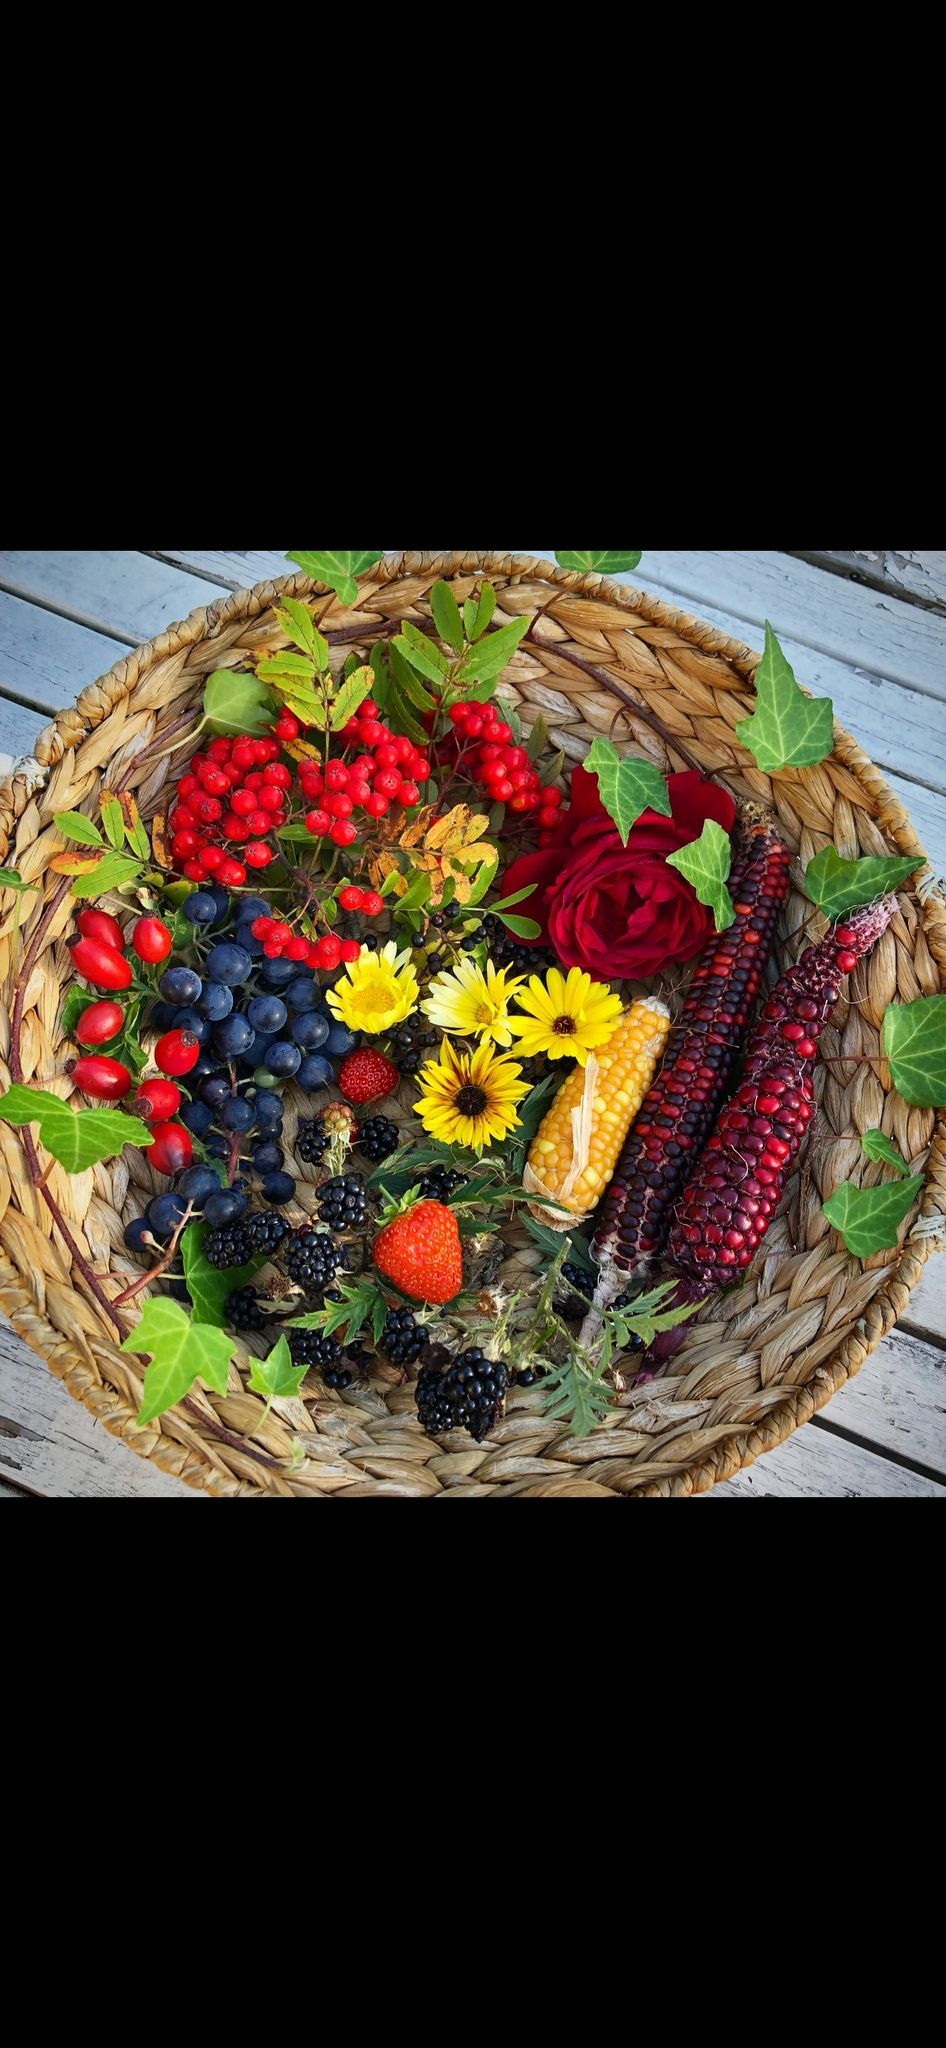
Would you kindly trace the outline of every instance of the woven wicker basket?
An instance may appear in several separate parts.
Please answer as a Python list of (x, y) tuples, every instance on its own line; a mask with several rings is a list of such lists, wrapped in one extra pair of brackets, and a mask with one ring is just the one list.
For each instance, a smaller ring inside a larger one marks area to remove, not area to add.
[[(774, 1228), (745, 1285), (695, 1322), (668, 1378), (624, 1395), (608, 1424), (579, 1444), (544, 1419), (539, 1389), (514, 1391), (502, 1423), (487, 1443), (432, 1442), (420, 1432), (411, 1391), (393, 1370), (360, 1389), (277, 1403), (269, 1419), (234, 1367), (227, 1398), (200, 1393), (152, 1426), (136, 1427), (143, 1367), (118, 1350), (119, 1335), (73, 1263), (81, 1258), (97, 1274), (138, 1275), (122, 1245), (123, 1224), (160, 1184), (137, 1153), (71, 1179), (55, 1166), (44, 1191), (31, 1180), (19, 1133), (0, 1123), (0, 1307), (76, 1398), (142, 1457), (218, 1496), (675, 1496), (703, 1492), (786, 1439), (854, 1373), (904, 1310), (926, 1258), (946, 1233), (946, 1113), (907, 1107), (866, 1063), (825, 1069), (817, 1126)], [(622, 718), (621, 696), (630, 691), (706, 767), (771, 809), (798, 860), (792, 878), (830, 840), (844, 856), (920, 851), (909, 819), (873, 764), (840, 728), (830, 761), (768, 779), (735, 740), (734, 727), (748, 713), (756, 654), (713, 629), (636, 590), (515, 556), (410, 553), (388, 558), (362, 583), (358, 615), (331, 607), (328, 627), (427, 614), (427, 592), (440, 575), (454, 580), (460, 599), (486, 571), (507, 617), (547, 604), (542, 649), (520, 649), (503, 685), (514, 685), (526, 727), (541, 708), (570, 760), (580, 760), (596, 732), (615, 731), (668, 766), (660, 741)], [(196, 720), (205, 676), (247, 653), (282, 644), (271, 607), (284, 591), (307, 597), (320, 589), (300, 574), (219, 600), (119, 662), (41, 735), (34, 760), (0, 783), (0, 861), (40, 879), (59, 844), (52, 814), (94, 801), (102, 779), (133, 789), (146, 819), (160, 806), (172, 765), (159, 746)], [(886, 1005), (946, 989), (946, 906), (924, 869), (889, 932), (857, 974), (822, 1043), (828, 1055), (876, 1054)], [(69, 887), (48, 879), (46, 900), (27, 919), (14, 972), (13, 897), (0, 897), (0, 981), (7, 1006), (20, 1012), (21, 1078), (40, 1083), (61, 1067), (60, 1004), (71, 974)], [(824, 1196), (855, 1172), (868, 1184), (881, 1175), (863, 1161), (858, 1134), (881, 1124), (927, 1180), (900, 1250), (860, 1263), (846, 1254), (821, 1213)], [(793, 886), (780, 929), (779, 966), (797, 955), (812, 907)], [(557, 644), (609, 671), (616, 695), (557, 653)], [(299, 1167), (301, 1207), (312, 1209), (314, 1170)], [(71, 1244), (54, 1227), (47, 1191), (68, 1220)], [(0, 1009), (0, 1054), (9, 1058), (8, 1010)], [(523, 1247), (512, 1254), (521, 1267), (539, 1254)]]

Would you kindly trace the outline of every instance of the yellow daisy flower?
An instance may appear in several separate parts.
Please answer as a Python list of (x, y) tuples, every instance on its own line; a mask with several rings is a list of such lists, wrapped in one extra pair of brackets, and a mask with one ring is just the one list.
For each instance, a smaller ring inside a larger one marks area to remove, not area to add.
[(374, 1035), (386, 1033), (407, 1018), (418, 1004), (419, 987), (408, 949), (399, 954), (395, 942), (391, 941), (378, 953), (363, 945), (359, 959), (346, 964), (346, 978), (327, 991), (327, 1002), (335, 1017), (341, 1020), (352, 1030)]
[(508, 1057), (496, 1054), (487, 1040), (472, 1055), (455, 1049), (448, 1038), (442, 1039), (439, 1060), (426, 1063), (419, 1076), (423, 1092), (414, 1107), (427, 1133), (443, 1143), (463, 1145), (479, 1153), (494, 1141), (503, 1139), (520, 1123), (516, 1103), (529, 1092), (529, 1083), (521, 1080), (522, 1066)]
[(622, 998), (577, 968), (570, 969), (566, 979), (558, 969), (550, 969), (544, 984), (537, 976), (530, 977), (527, 990), (516, 998), (525, 1015), (509, 1018), (510, 1029), (520, 1041), (518, 1049), (525, 1058), (544, 1053), (552, 1060), (573, 1057), (584, 1068), (590, 1052), (611, 1038), (622, 1011)]
[(462, 1037), (479, 1037), (507, 1047), (513, 1042), (508, 1019), (509, 1000), (524, 978), (498, 969), (488, 960), (484, 971), (473, 959), (460, 959), (452, 971), (439, 974), (431, 981), (428, 999), (420, 1006), (424, 1013), (439, 1029)]

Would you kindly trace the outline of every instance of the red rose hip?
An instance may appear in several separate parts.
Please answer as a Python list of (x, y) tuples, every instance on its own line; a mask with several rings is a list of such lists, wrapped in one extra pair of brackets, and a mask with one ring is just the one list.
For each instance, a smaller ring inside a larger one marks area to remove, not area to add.
[(77, 914), (76, 922), (79, 932), (85, 938), (97, 940), (121, 952), (125, 945), (124, 933), (116, 918), (109, 914), (92, 907), (86, 907)]
[(177, 1077), (187, 1075), (196, 1064), (200, 1054), (200, 1043), (193, 1033), (178, 1029), (164, 1034), (157, 1042), (154, 1053), (155, 1063), (164, 1074)]
[(124, 1022), (124, 1011), (121, 1005), (113, 1001), (100, 1001), (92, 1004), (84, 1011), (77, 1024), (75, 1034), (77, 1041), (84, 1046), (95, 1047), (114, 1039), (121, 1030)]
[(139, 959), (148, 964), (156, 964), (168, 957), (173, 947), (172, 933), (158, 917), (142, 917), (136, 923), (132, 937), (133, 948)]
[(108, 990), (121, 990), (130, 986), (133, 978), (132, 968), (126, 957), (112, 946), (104, 943), (100, 939), (84, 937), (70, 942), (73, 961), (78, 973), (95, 986)]
[(148, 1151), (148, 1160), (155, 1170), (167, 1175), (174, 1175), (192, 1163), (193, 1145), (190, 1132), (181, 1124), (173, 1122), (163, 1122), (152, 1126), (153, 1143)]
[(136, 1113), (148, 1123), (169, 1120), (178, 1114), (182, 1100), (181, 1090), (172, 1081), (158, 1077), (154, 1077), (143, 1083), (135, 1099), (134, 1108)]
[(76, 1085), (90, 1098), (107, 1102), (116, 1102), (122, 1100), (132, 1087), (132, 1077), (129, 1071), (122, 1063), (102, 1055), (90, 1054), (67, 1064), (66, 1071), (70, 1073)]

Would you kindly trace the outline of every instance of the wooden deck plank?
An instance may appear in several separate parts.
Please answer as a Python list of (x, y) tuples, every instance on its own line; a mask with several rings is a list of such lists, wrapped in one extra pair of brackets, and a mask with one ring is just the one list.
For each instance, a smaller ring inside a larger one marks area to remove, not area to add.
[(288, 562), (284, 551), (219, 551), (188, 550), (184, 551), (157, 551), (160, 559), (217, 581), (230, 589), (251, 588), (257, 583), (290, 573), (296, 566)]
[(799, 558), (832, 571), (853, 575), (893, 595), (946, 610), (946, 551), (799, 551)]
[(128, 650), (120, 640), (62, 618), (21, 599), (0, 591), (0, 693), (10, 693), (46, 715), (45, 723), (52, 712), (73, 702), (81, 690), (110, 668)]
[(0, 555), (0, 587), (30, 602), (47, 607), (135, 646), (149, 640), (168, 625), (186, 617), (193, 610), (214, 601), (205, 581), (138, 550), (50, 551), (1, 550)]
[(946, 1499), (946, 1486), (916, 1474), (897, 1464), (811, 1423), (778, 1448), (702, 1498), (726, 1500), (732, 1498), (833, 1499), (837, 1498)]
[(193, 1490), (149, 1462), (139, 1458), (105, 1430), (80, 1403), (75, 1402), (36, 1353), (0, 1317), (0, 1477), (36, 1492), (56, 1498), (194, 1498)]

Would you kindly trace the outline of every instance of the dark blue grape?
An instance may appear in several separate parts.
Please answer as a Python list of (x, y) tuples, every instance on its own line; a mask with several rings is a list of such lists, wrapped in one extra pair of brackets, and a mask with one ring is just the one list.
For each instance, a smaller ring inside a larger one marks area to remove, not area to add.
[(212, 1043), (215, 1051), (221, 1056), (228, 1059), (247, 1053), (254, 1044), (255, 1034), (252, 1027), (244, 1017), (236, 1013), (214, 1027)]
[(329, 1086), (333, 1079), (333, 1068), (330, 1060), (321, 1054), (310, 1054), (303, 1059), (296, 1076), (297, 1085), (305, 1092), (317, 1092)]
[(249, 1004), (246, 1013), (250, 1023), (257, 1032), (268, 1035), (275, 1035), (281, 1032), (286, 1024), (288, 1012), (285, 1004), (277, 995), (257, 995)]
[(288, 1040), (277, 1040), (269, 1045), (266, 1055), (266, 1064), (270, 1072), (278, 1078), (290, 1078), (297, 1073), (301, 1064), (302, 1056), (297, 1046)]
[(173, 1006), (193, 1006), (202, 994), (202, 984), (200, 976), (191, 968), (179, 965), (174, 965), (167, 968), (161, 977), (159, 985), (162, 997)]
[(253, 961), (260, 960), (263, 956), (263, 943), (255, 937), (250, 926), (241, 924), (236, 927), (234, 934), (234, 942), (247, 952)]
[(274, 1205), (282, 1205), (292, 1200), (295, 1193), (295, 1181), (291, 1174), (277, 1171), (266, 1175), (262, 1183), (262, 1193), (266, 1201)]
[(211, 1131), (204, 1140), (204, 1147), (209, 1157), (223, 1160), (228, 1159), (230, 1149), (228, 1140), (216, 1131)]
[(125, 1228), (124, 1233), (124, 1243), (133, 1253), (144, 1253), (151, 1248), (142, 1240), (153, 1235), (147, 1216), (131, 1220)]
[(314, 973), (302, 974), (297, 966), (296, 977), (287, 987), (285, 993), (287, 1003), (292, 1011), (309, 1011), (319, 1002), (319, 991), (314, 981)]
[(177, 1184), (177, 1191), (188, 1203), (197, 1208), (202, 1208), (208, 1197), (219, 1190), (220, 1184), (218, 1175), (207, 1165), (201, 1163), (190, 1166), (180, 1177)]
[(268, 1139), (256, 1146), (253, 1156), (253, 1164), (257, 1172), (264, 1173), (279, 1171), (284, 1166), (285, 1156), (283, 1149), (277, 1142)]
[(216, 1055), (207, 1050), (201, 1050), (197, 1061), (187, 1077), (188, 1083), (194, 1088), (200, 1081), (220, 1073), (220, 1062)]
[(155, 1236), (164, 1239), (170, 1238), (179, 1224), (183, 1221), (187, 1205), (176, 1192), (167, 1192), (154, 1197), (148, 1206), (147, 1215), (148, 1222)]
[(213, 1076), (203, 1082), (200, 1091), (200, 1098), (202, 1102), (215, 1108), (230, 1097), (231, 1091), (230, 1081), (221, 1076)]
[(224, 940), (212, 948), (207, 961), (208, 974), (212, 979), (232, 987), (242, 985), (249, 978), (252, 968), (252, 963), (246, 949)]
[(224, 922), (230, 911), (230, 893), (220, 885), (211, 884), (208, 892), (214, 899), (217, 906), (217, 913), (213, 923), (218, 925)]
[(232, 1098), (220, 1108), (218, 1120), (222, 1128), (231, 1132), (242, 1132), (250, 1130), (256, 1121), (256, 1114), (254, 1105), (243, 1097), (237, 1096)]
[(154, 1004), (149, 1012), (147, 1022), (147, 1028), (159, 1034), (177, 1026), (177, 1013), (174, 1006), (167, 1002), (159, 1001)]
[(201, 1015), (213, 1023), (221, 1022), (232, 1013), (235, 1000), (233, 992), (228, 986), (218, 982), (208, 981), (205, 985), (196, 1006)]
[(250, 1098), (254, 1103), (259, 1127), (267, 1131), (281, 1125), (284, 1117), (284, 1105), (279, 1094), (261, 1087), (250, 1090)]
[(265, 960), (260, 970), (261, 978), (269, 988), (281, 989), (286, 988), (298, 974), (298, 964), (284, 959)]
[(183, 1105), (179, 1113), (181, 1122), (197, 1137), (203, 1137), (213, 1124), (214, 1118), (212, 1109), (202, 1101), (196, 1100)]
[(332, 1021), (325, 1044), (326, 1051), (336, 1057), (342, 1056), (354, 1050), (358, 1043), (358, 1034), (351, 1032), (341, 1021)]
[(190, 922), (201, 925), (207, 925), (213, 923), (217, 915), (217, 905), (213, 896), (207, 891), (200, 890), (187, 898), (182, 906), (183, 914)]
[(309, 1050), (317, 1050), (329, 1040), (330, 1027), (329, 1019), (322, 1013), (311, 1011), (296, 1016), (291, 1028), (292, 1039), (297, 1044)]
[(238, 899), (236, 915), (240, 923), (250, 925), (259, 918), (272, 916), (271, 906), (261, 898), (252, 896), (242, 896)]
[(205, 1221), (213, 1227), (227, 1226), (239, 1220), (244, 1214), (247, 1204), (246, 1193), (234, 1188), (219, 1189), (208, 1197), (203, 1212)]
[(199, 1012), (196, 1008), (189, 1007), (176, 1012), (175, 1027), (192, 1033), (202, 1047), (210, 1042), (212, 1026)]

